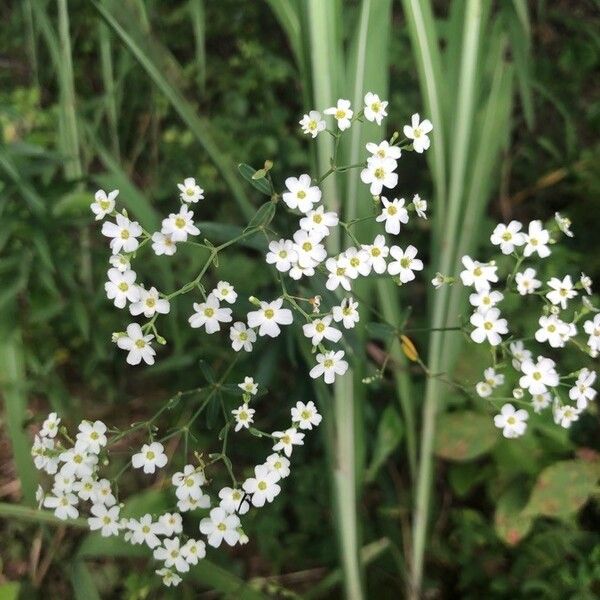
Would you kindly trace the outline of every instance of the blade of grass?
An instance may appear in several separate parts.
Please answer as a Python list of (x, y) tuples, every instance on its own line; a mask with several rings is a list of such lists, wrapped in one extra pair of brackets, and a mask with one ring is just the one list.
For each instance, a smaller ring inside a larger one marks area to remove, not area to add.
[(197, 75), (197, 79), (199, 91), (201, 97), (205, 95), (206, 85), (206, 26), (204, 0), (191, 0), (189, 5), (194, 36), (195, 44), (195, 64)]

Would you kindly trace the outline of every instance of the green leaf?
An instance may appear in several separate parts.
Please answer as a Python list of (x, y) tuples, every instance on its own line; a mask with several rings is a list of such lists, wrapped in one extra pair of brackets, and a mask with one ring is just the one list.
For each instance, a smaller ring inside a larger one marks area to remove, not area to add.
[(272, 194), (271, 186), (265, 178), (266, 172), (262, 169), (257, 171), (247, 164), (242, 163), (238, 165), (238, 169), (241, 175), (254, 187), (262, 193), (268, 196)]
[(471, 460), (489, 451), (495, 444), (498, 438), (497, 432), (488, 415), (469, 411), (461, 411), (443, 414), (438, 419), (438, 433), (436, 438), (435, 453), (440, 457), (448, 460), (461, 461)]
[(265, 227), (271, 222), (275, 214), (276, 210), (276, 203), (270, 201), (263, 204), (257, 211), (248, 224), (246, 229)]
[(57, 217), (91, 215), (90, 206), (93, 201), (93, 195), (88, 192), (90, 191), (73, 191), (61, 197), (52, 207), (52, 214)]
[(83, 560), (75, 560), (68, 567), (71, 582), (76, 600), (100, 600), (100, 595), (97, 589), (90, 572)]
[(18, 600), (21, 586), (19, 582), (8, 582), (0, 585), (0, 600)]
[(529, 501), (522, 514), (526, 516), (542, 516), (562, 518), (567, 518), (574, 514), (587, 502), (591, 495), (595, 493), (598, 480), (600, 476), (600, 463), (596, 461), (586, 461), (578, 459), (558, 462), (544, 469), (539, 476), (532, 491)]
[(527, 534), (531, 528), (533, 520), (531, 517), (525, 515), (521, 512), (526, 500), (526, 495), (524, 494), (521, 486), (514, 486), (502, 495), (497, 503), (494, 521), (496, 533), (507, 545), (513, 546), (519, 543)]
[(396, 409), (389, 404), (384, 411), (380, 420), (375, 445), (371, 462), (366, 474), (365, 478), (367, 482), (373, 481), (377, 474), (380, 468), (388, 457), (396, 448), (403, 437), (404, 429), (402, 421)]

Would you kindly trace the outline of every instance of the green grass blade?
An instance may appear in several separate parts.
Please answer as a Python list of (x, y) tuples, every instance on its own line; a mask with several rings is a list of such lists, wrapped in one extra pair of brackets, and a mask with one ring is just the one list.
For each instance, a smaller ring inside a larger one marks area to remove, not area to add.
[(109, 30), (104, 23), (99, 23), (98, 27), (100, 58), (102, 78), (105, 95), (106, 114), (108, 123), (112, 151), (116, 159), (120, 162), (120, 148), (118, 124), (118, 111), (116, 97), (116, 89), (113, 64), (111, 43)]
[(73, 589), (75, 600), (100, 600), (100, 596), (89, 570), (84, 562), (80, 560), (76, 560), (71, 563), (67, 567)]
[(206, 25), (204, 0), (190, 0), (190, 11), (195, 43), (195, 63), (197, 75), (198, 88), (201, 96), (204, 96), (206, 88)]

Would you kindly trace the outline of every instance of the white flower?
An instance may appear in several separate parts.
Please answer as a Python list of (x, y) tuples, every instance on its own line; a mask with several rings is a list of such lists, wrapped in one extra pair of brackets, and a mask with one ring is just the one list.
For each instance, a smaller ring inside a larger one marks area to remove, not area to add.
[(284, 431), (276, 431), (272, 433), (273, 438), (278, 440), (274, 445), (272, 449), (275, 452), (283, 451), (288, 457), (291, 456), (294, 445), (304, 445), (303, 439), (305, 434), (298, 432), (296, 428), (292, 427)]
[(524, 360), (521, 365), (521, 370), (524, 375), (520, 378), (519, 383), (520, 387), (527, 389), (532, 395), (545, 393), (549, 387), (556, 387), (559, 383), (559, 377), (555, 369), (555, 362), (551, 359), (540, 356), (535, 364), (532, 360)]
[(34, 459), (34, 464), (38, 470), (43, 470), (49, 474), (52, 475), (56, 473), (58, 469), (58, 456), (55, 452), (55, 440), (47, 437), (41, 437), (36, 435), (34, 439), (34, 444), (32, 445), (31, 454)]
[(67, 493), (56, 496), (45, 496), (43, 504), (46, 508), (54, 508), (54, 515), (61, 520), (78, 518), (79, 512), (76, 507), (78, 500), (77, 496), (71, 493)]
[(555, 348), (564, 347), (565, 343), (565, 338), (569, 336), (569, 325), (561, 320), (556, 315), (550, 315), (548, 316), (541, 316), (538, 320), (540, 327), (535, 334), (535, 338), (539, 343), (548, 342), (551, 347)]
[(483, 398), (488, 397), (492, 394), (493, 390), (492, 386), (491, 386), (485, 381), (481, 381), (476, 384), (475, 388), (478, 395)]
[(208, 536), (208, 544), (213, 547), (219, 547), (223, 539), (228, 545), (233, 546), (239, 541), (240, 536), (238, 529), (240, 526), (240, 520), (238, 516), (234, 514), (228, 514), (222, 507), (216, 507), (210, 511), (210, 516), (201, 520), (199, 527), (201, 532)]
[(535, 290), (541, 286), (541, 281), (536, 279), (536, 271), (532, 268), (528, 268), (523, 272), (516, 273), (515, 279), (517, 286), (517, 290), (520, 295), (525, 295), (534, 293)]
[(115, 268), (122, 272), (128, 271), (131, 267), (131, 263), (130, 258), (126, 255), (120, 254), (115, 255), (111, 255), (109, 259), (109, 263)]
[(303, 133), (307, 135), (311, 135), (313, 139), (317, 137), (318, 134), (326, 128), (326, 123), (322, 118), (320, 112), (313, 110), (306, 114), (305, 114), (299, 123), (301, 126)]
[(266, 262), (269, 264), (275, 264), (276, 269), (281, 272), (285, 272), (289, 271), (293, 263), (297, 261), (298, 256), (294, 247), (294, 243), (290, 240), (281, 239), (278, 241), (271, 241), (269, 244), (269, 251), (266, 255)]
[(193, 498), (197, 500), (203, 495), (201, 487), (206, 481), (204, 473), (190, 464), (184, 466), (183, 471), (174, 473), (171, 480), (174, 487), (176, 487), (176, 495), (178, 499), (182, 499)]
[(502, 253), (506, 255), (511, 254), (515, 249), (515, 247), (523, 245), (525, 242), (525, 236), (521, 231), (523, 224), (513, 219), (508, 225), (502, 224), (498, 224), (495, 228), (490, 238), (491, 243), (500, 247)]
[(285, 179), (285, 184), (288, 191), (283, 193), (282, 198), (286, 205), (291, 209), (297, 209), (303, 213), (307, 213), (313, 209), (313, 205), (317, 203), (321, 200), (321, 191), (318, 186), (311, 186), (311, 177), (307, 174), (303, 174), (298, 177), (289, 177)]
[(153, 443), (143, 445), (139, 453), (134, 454), (132, 457), (132, 466), (137, 469), (143, 468), (144, 473), (151, 474), (155, 472), (156, 468), (163, 468), (167, 463), (167, 457), (164, 451), (164, 446), (159, 442), (151, 442)]
[(493, 347), (498, 345), (502, 342), (501, 334), (506, 334), (508, 331), (506, 319), (500, 317), (500, 311), (496, 308), (491, 308), (485, 313), (476, 312), (471, 315), (470, 322), (475, 328), (471, 333), (471, 338), (477, 343), (483, 343), (486, 339)]
[(229, 282), (225, 281), (219, 281), (215, 289), (213, 289), (211, 293), (217, 297), (220, 301), (224, 301), (230, 304), (235, 303), (238, 295), (233, 286)]
[(251, 352), (254, 344), (256, 341), (256, 334), (254, 330), (246, 327), (245, 323), (239, 321), (234, 323), (230, 330), (230, 338), (232, 342), (232, 348), (237, 352), (243, 349), (247, 352)]
[(221, 308), (218, 298), (210, 293), (205, 302), (201, 303), (194, 303), (193, 306), (195, 312), (190, 316), (188, 320), (192, 328), (199, 328), (204, 326), (209, 335), (221, 330), (220, 323), (227, 323), (232, 321), (232, 310), (228, 308)]
[(577, 402), (577, 409), (582, 410), (586, 409), (589, 402), (593, 401), (596, 395), (596, 390), (591, 387), (594, 383), (596, 379), (596, 372), (583, 368), (580, 372), (574, 386), (569, 391), (569, 398), (572, 400)]
[(113, 300), (114, 304), (117, 308), (124, 308), (127, 301), (132, 302), (138, 302), (140, 294), (138, 287), (135, 285), (136, 275), (134, 271), (130, 270), (122, 272), (115, 268), (110, 268), (107, 274), (109, 281), (105, 283), (105, 289), (108, 299)]
[(143, 313), (146, 318), (151, 318), (155, 313), (164, 314), (168, 314), (170, 310), (170, 302), (165, 298), (160, 298), (158, 290), (154, 287), (150, 288), (150, 290), (146, 290), (140, 286), (138, 287), (139, 295), (139, 300), (130, 305), (130, 311), (132, 315), (136, 316)]
[(190, 538), (181, 549), (181, 553), (182, 555), (190, 565), (194, 565), (198, 564), (198, 561), (206, 556), (206, 549), (205, 544), (203, 541)]
[(363, 244), (362, 247), (366, 252), (370, 267), (378, 274), (384, 274), (387, 268), (386, 258), (389, 256), (389, 249), (386, 245), (386, 241), (384, 236), (380, 234), (376, 236), (376, 237), (371, 245), (367, 245)]
[(381, 194), (383, 187), (393, 189), (397, 184), (398, 180), (398, 176), (395, 170), (397, 167), (397, 162), (390, 158), (380, 158), (376, 156), (368, 159), (366, 168), (361, 171), (360, 176), (362, 182), (370, 185), (370, 193), (376, 196)]
[(360, 317), (358, 311), (358, 303), (351, 298), (345, 298), (339, 306), (334, 306), (332, 310), (334, 321), (343, 323), (343, 326), (347, 329), (354, 328)]
[(260, 310), (249, 312), (247, 316), (248, 325), (253, 328), (259, 327), (258, 332), (259, 336), (264, 336), (277, 337), (281, 331), (279, 325), (290, 325), (293, 321), (291, 310), (282, 308), (283, 300), (280, 298), (269, 303), (264, 301), (260, 301)]
[(330, 233), (330, 228), (337, 226), (339, 222), (339, 216), (334, 212), (324, 212), (325, 208), (321, 205), (315, 209), (308, 212), (307, 215), (300, 219), (299, 224), (300, 228), (312, 234), (317, 239), (321, 240)]
[(251, 496), (251, 502), (256, 507), (260, 507), (264, 506), (265, 502), (271, 503), (278, 494), (280, 493), (281, 489), (277, 482), (281, 477), (272, 471), (265, 465), (257, 465), (254, 470), (255, 476), (245, 480), (243, 484), (244, 491)]
[(516, 370), (520, 370), (522, 362), (526, 360), (531, 360), (533, 354), (529, 350), (525, 348), (522, 341), (518, 340), (510, 343), (509, 348), (511, 353), (513, 357), (512, 364)]
[(583, 289), (585, 290), (588, 295), (592, 295), (592, 279), (584, 273), (582, 271), (580, 279), (580, 283)]
[(570, 229), (571, 225), (570, 219), (562, 216), (559, 212), (555, 212), (555, 220), (559, 228), (566, 236), (570, 237), (574, 237), (574, 235)]
[(430, 140), (427, 134), (432, 131), (433, 127), (430, 121), (426, 119), (420, 122), (420, 117), (418, 113), (412, 115), (411, 120), (411, 125), (405, 125), (403, 128), (403, 132), (406, 138), (413, 140), (413, 148), (417, 153), (421, 153), (429, 148), (430, 144)]
[(351, 125), (351, 120), (353, 116), (353, 112), (350, 107), (352, 103), (348, 100), (342, 99), (338, 99), (336, 106), (328, 108), (323, 112), (327, 115), (333, 115), (337, 122), (338, 126), (341, 131), (348, 129)]
[(377, 216), (376, 221), (385, 223), (385, 232), (396, 235), (400, 232), (402, 222), (404, 224), (408, 223), (409, 218), (407, 209), (404, 207), (405, 201), (403, 197), (399, 199), (395, 198), (390, 202), (385, 197), (381, 197), (383, 208), (379, 216)]
[(399, 246), (392, 246), (390, 249), (390, 254), (395, 260), (388, 263), (388, 273), (393, 276), (398, 275), (402, 283), (406, 283), (415, 279), (415, 275), (413, 271), (419, 271), (423, 269), (423, 264), (421, 260), (416, 258), (417, 250), (414, 246), (410, 245), (403, 251)]
[(322, 417), (318, 412), (313, 401), (310, 401), (306, 404), (298, 400), (295, 407), (292, 407), (291, 414), (292, 422), (297, 423), (299, 428), (303, 430), (309, 429), (310, 430), (320, 424)]
[(113, 212), (115, 208), (115, 200), (119, 193), (119, 190), (113, 190), (107, 195), (104, 190), (98, 190), (95, 194), (95, 201), (90, 206), (92, 212), (96, 215), (95, 220), (102, 220), (107, 215)]
[(103, 504), (106, 506), (113, 506), (116, 502), (116, 498), (113, 494), (109, 479), (100, 479), (94, 483), (93, 489), (90, 496), (91, 501), (95, 504)]
[(76, 445), (75, 447), (60, 454), (59, 459), (63, 464), (60, 470), (63, 476), (81, 479), (91, 477), (98, 462), (98, 458), (95, 454), (89, 453), (80, 448)]
[(243, 382), (237, 385), (245, 394), (256, 395), (258, 388), (258, 384), (254, 382), (254, 378), (246, 376)]
[(382, 159), (387, 158), (392, 159), (396, 161), (401, 157), (401, 151), (400, 147), (391, 145), (389, 143), (387, 140), (384, 140), (378, 144), (371, 142), (366, 144), (366, 149), (371, 153), (373, 157), (377, 157)]
[[(63, 473), (62, 471), (55, 475), (54, 480), (54, 484), (52, 490), (53, 494), (58, 496), (66, 493), (73, 492), (74, 490), (76, 479), (74, 474), (70, 473)], [(86, 479), (90, 477), (85, 476), (81, 479)]]
[(570, 428), (571, 424), (579, 419), (579, 411), (575, 407), (564, 405), (565, 406), (560, 406), (555, 409), (554, 419), (557, 424), (564, 428)]
[(201, 494), (199, 498), (194, 498), (189, 496), (185, 498), (177, 500), (177, 507), (180, 512), (186, 512), (195, 510), (201, 508), (209, 508), (211, 504), (210, 497), (206, 494)]
[(150, 343), (154, 336), (150, 334), (144, 335), (140, 325), (136, 323), (132, 323), (127, 326), (126, 335), (119, 336), (116, 341), (118, 347), (128, 351), (127, 359), (126, 360), (128, 364), (135, 365), (139, 364), (142, 360), (149, 365), (154, 364), (154, 357), (156, 353)]
[(371, 268), (371, 262), (368, 253), (363, 249), (358, 249), (351, 245), (344, 253), (344, 255), (355, 273), (354, 277), (356, 278), (359, 274), (363, 276), (369, 275)]
[(161, 577), (164, 585), (168, 587), (176, 587), (181, 583), (182, 579), (179, 575), (170, 569), (166, 568), (162, 568), (155, 571), (155, 573)]
[(344, 359), (344, 351), (328, 351), (328, 352), (316, 354), (317, 365), (312, 368), (309, 374), (311, 378), (315, 379), (323, 375), (325, 383), (331, 384), (334, 382), (336, 375), (342, 375), (348, 370), (348, 364)]
[(181, 201), (191, 203), (195, 203), (204, 198), (204, 190), (198, 185), (196, 183), (195, 179), (190, 177), (184, 180), (183, 184), (179, 183), (177, 185), (180, 191), (180, 197)]
[(529, 416), (526, 410), (522, 409), (516, 410), (512, 404), (505, 404), (502, 408), (500, 413), (494, 417), (494, 423), (496, 427), (502, 429), (504, 437), (509, 438), (516, 438), (522, 436), (525, 432), (527, 426), (526, 422)]
[(485, 312), (494, 306), (504, 298), (503, 294), (498, 291), (483, 290), (469, 295), (469, 300), (470, 304), (478, 309), (478, 312)]
[(98, 503), (93, 500), (96, 483), (92, 477), (89, 477), (84, 479), (73, 482), (72, 491), (76, 492), (80, 499), (86, 501), (91, 500), (95, 503)]
[(271, 472), (277, 475), (277, 481), (285, 478), (289, 476), (290, 472), (290, 461), (286, 457), (281, 455), (277, 453), (273, 453), (266, 458), (265, 464)]
[(314, 268), (312, 267), (308, 267), (300, 266), (296, 261), (292, 266), (288, 274), (292, 279), (297, 280), (301, 279), (304, 276), (308, 277), (312, 277), (315, 273)]
[(327, 254), (324, 246), (320, 243), (320, 239), (314, 234), (300, 229), (294, 233), (293, 237), (294, 243), (294, 249), (297, 255), (297, 261), (299, 266), (305, 268), (314, 268), (326, 258)]
[(587, 320), (584, 324), (584, 330), (589, 336), (587, 344), (593, 352), (600, 352), (600, 314), (596, 314), (592, 320)]
[(464, 286), (474, 286), (478, 292), (490, 289), (490, 283), (494, 283), (498, 281), (498, 277), (496, 273), (497, 267), (489, 263), (481, 263), (472, 259), (468, 256), (463, 256), (461, 260), (465, 270), (459, 273)]
[(107, 237), (112, 238), (110, 244), (113, 254), (118, 254), (122, 251), (129, 253), (134, 252), (139, 246), (138, 236), (142, 235), (142, 228), (137, 222), (131, 221), (122, 214), (116, 214), (116, 224), (108, 221), (103, 223), (102, 234)]
[(420, 218), (427, 219), (426, 211), (427, 209), (427, 201), (420, 198), (419, 194), (415, 194), (413, 197), (412, 204), (414, 208), (416, 213)]
[(58, 432), (61, 419), (57, 415), (57, 413), (53, 412), (48, 415), (48, 417), (43, 421), (42, 427), (39, 432), (39, 436), (43, 437), (54, 438)]
[(236, 423), (235, 432), (239, 431), (243, 428), (248, 429), (253, 422), (253, 415), (255, 414), (255, 410), (248, 407), (248, 403), (244, 403), (244, 404), (235, 409), (231, 411), (234, 416)]
[(351, 291), (351, 279), (356, 278), (356, 272), (350, 264), (349, 260), (343, 255), (341, 255), (336, 258), (328, 258), (325, 263), (325, 267), (329, 273), (326, 283), (326, 288), (332, 291), (336, 289), (340, 285), (347, 291)]
[(225, 487), (220, 490), (218, 495), (221, 500), (219, 506), (229, 513), (243, 514), (247, 513), (250, 507), (248, 501), (244, 499), (244, 492), (238, 488), (234, 489), (229, 487)]
[(184, 557), (181, 552), (180, 542), (179, 538), (174, 538), (170, 539), (164, 539), (162, 542), (163, 545), (155, 548), (153, 554), (154, 558), (160, 561), (164, 561), (165, 567), (175, 567), (176, 570), (180, 572), (185, 572), (189, 571), (189, 564)]
[(156, 547), (161, 544), (158, 535), (163, 535), (163, 527), (157, 522), (153, 522), (151, 514), (146, 514), (139, 519), (140, 520), (129, 519), (127, 526), (131, 533), (130, 542), (134, 545), (141, 544), (145, 544), (151, 549)]
[(525, 236), (526, 244), (524, 250), (524, 256), (527, 257), (531, 256), (535, 251), (541, 259), (550, 255), (551, 252), (547, 245), (550, 240), (549, 232), (543, 228), (541, 221), (536, 220), (529, 223), (528, 232)]
[(163, 513), (159, 518), (158, 522), (161, 529), (161, 533), (164, 535), (169, 536), (180, 534), (183, 530), (182, 518), (180, 514), (176, 513)]
[(89, 511), (95, 516), (88, 518), (88, 524), (91, 531), (100, 530), (101, 536), (106, 537), (118, 535), (120, 527), (119, 518), (120, 507), (116, 506), (109, 508), (102, 504), (94, 504)]
[(342, 333), (337, 329), (331, 326), (332, 316), (328, 315), (324, 317), (315, 319), (312, 321), (303, 325), (303, 331), (305, 336), (311, 339), (312, 346), (317, 346), (324, 339), (334, 342), (338, 342), (342, 338)]
[(182, 205), (178, 213), (172, 213), (162, 221), (162, 227), (161, 232), (165, 235), (170, 235), (172, 242), (182, 242), (186, 241), (189, 235), (197, 235), (201, 232), (194, 224), (193, 218), (194, 212), (190, 211), (188, 205)]
[(446, 280), (446, 278), (439, 272), (437, 272), (433, 279), (432, 278), (431, 283), (435, 289), (439, 289), (445, 284)]
[(156, 255), (165, 255), (170, 256), (174, 255), (177, 249), (176, 244), (170, 234), (165, 234), (161, 232), (155, 232), (152, 236), (152, 248)]
[(106, 433), (107, 427), (102, 421), (96, 420), (94, 423), (84, 420), (78, 426), (79, 431), (76, 436), (77, 443), (76, 445), (83, 450), (97, 454), (101, 451), (99, 450), (106, 445), (107, 441)]
[(534, 411), (538, 414), (543, 410), (549, 406), (551, 401), (551, 396), (549, 392), (544, 392), (544, 393), (532, 395), (532, 404), (534, 408)]
[(368, 121), (377, 123), (377, 125), (381, 125), (383, 117), (387, 116), (386, 110), (388, 103), (387, 101), (382, 101), (377, 94), (369, 92), (364, 97), (365, 108), (364, 106), (364, 116)]
[(552, 278), (548, 281), (548, 285), (552, 290), (545, 295), (551, 303), (555, 305), (561, 305), (562, 309), (566, 309), (568, 300), (574, 298), (579, 293), (573, 288), (573, 284), (570, 275), (566, 275), (562, 281), (555, 277)]
[(504, 383), (505, 378), (503, 374), (497, 373), (493, 367), (490, 367), (484, 370), (484, 378), (485, 382), (489, 384), (492, 388), (496, 388)]

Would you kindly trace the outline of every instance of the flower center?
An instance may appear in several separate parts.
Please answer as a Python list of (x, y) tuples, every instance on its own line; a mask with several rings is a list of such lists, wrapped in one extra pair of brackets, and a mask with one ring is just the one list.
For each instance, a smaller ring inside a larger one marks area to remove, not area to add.
[(204, 310), (204, 314), (205, 316), (210, 318), (213, 317), (215, 310), (212, 308), (209, 307)]
[(288, 254), (286, 250), (281, 250), (279, 253), (279, 257), (283, 259), (285, 259), (286, 258)]
[(92, 431), (90, 435), (90, 438), (93, 440), (97, 440), (99, 438), (99, 434), (95, 431)]
[(155, 453), (152, 451), (147, 451), (146, 456), (147, 459), (149, 460), (153, 460), (155, 457)]
[(328, 369), (333, 367), (333, 360), (331, 359), (326, 359), (323, 364), (325, 368), (327, 368)]
[(301, 417), (305, 420), (309, 419), (311, 417), (311, 413), (307, 410), (303, 410), (301, 414)]
[(156, 304), (156, 300), (153, 298), (151, 297), (146, 299), (146, 306), (150, 307), (148, 308), (153, 308)]
[(101, 209), (107, 211), (110, 206), (110, 202), (107, 200), (101, 200), (99, 203)]
[(121, 282), (118, 286), (119, 290), (125, 292), (129, 289), (129, 285), (125, 282)]
[(248, 339), (248, 334), (245, 332), (241, 332), (239, 335), (240, 340), (245, 341)]
[(248, 413), (244, 411), (243, 411), (239, 413), (238, 418), (243, 421), (249, 420), (248, 419)]
[(121, 229), (120, 237), (125, 240), (129, 238), (130, 236), (130, 234), (128, 230), (124, 229), (122, 231)]
[(421, 129), (419, 128), (415, 128), (413, 131), (414, 137), (417, 138), (421, 137), (423, 135)]
[(508, 241), (512, 239), (512, 234), (509, 232), (507, 231), (501, 236), (504, 241)]
[(188, 188), (186, 191), (187, 196), (193, 196), (194, 194), (194, 189), (192, 188)]
[(318, 214), (314, 214), (316, 215), (313, 215), (313, 221), (318, 224), (320, 224), (322, 221), (322, 215)]
[(260, 491), (263, 491), (267, 489), (267, 485), (265, 481), (260, 481), (257, 486)]
[(264, 316), (268, 319), (272, 319), (274, 316), (274, 310), (269, 308), (264, 311)]
[(194, 482), (193, 478), (190, 477), (185, 480), (185, 485), (188, 487), (192, 487), (194, 486)]
[(291, 439), (289, 435), (283, 435), (281, 439), (283, 444), (287, 445), (291, 444)]
[(388, 214), (393, 216), (394, 215), (398, 212), (396, 207), (394, 206), (389, 206), (387, 209)]
[(148, 525), (144, 525), (142, 528), (142, 532), (145, 534), (148, 534), (150, 531), (150, 527)]
[(538, 371), (537, 371), (532, 374), (533, 379), (534, 379), (537, 381), (541, 380), (542, 376), (540, 372)]
[(550, 333), (554, 333), (556, 330), (556, 326), (552, 324), (548, 326), (547, 329)]
[(312, 250), (312, 244), (309, 242), (307, 241), (302, 244), (302, 249), (307, 252), (311, 250)]
[(409, 267), (411, 263), (411, 259), (405, 257), (400, 260), (400, 264), (402, 268), (407, 268)]
[(111, 518), (107, 515), (105, 516), (104, 516), (102, 520), (105, 525), (109, 525), (111, 522)]
[(176, 227), (181, 229), (185, 227), (186, 222), (184, 218), (180, 217), (178, 217), (175, 219), (175, 223)]
[(337, 267), (336, 271), (336, 275), (339, 276), (344, 276), (345, 272), (345, 268), (341, 267)]
[(489, 321), (485, 321), (483, 325), (485, 330), (491, 330), (493, 327), (493, 323)]
[(346, 115), (346, 114), (345, 110), (341, 109), (337, 109), (335, 116), (336, 119), (343, 119)]
[(377, 168), (376, 168), (374, 172), (374, 176), (378, 179), (383, 179), (385, 176), (385, 172), (383, 168), (379, 167)]
[(381, 109), (381, 104), (378, 102), (374, 102), (371, 106), (371, 110), (374, 112), (378, 113)]
[(381, 251), (379, 248), (375, 247), (371, 249), (371, 254), (376, 257), (380, 256), (381, 252)]
[(146, 342), (142, 339), (139, 339), (135, 341), (135, 343), (136, 347), (140, 349), (144, 348), (146, 346)]
[(297, 192), (297, 198), (302, 199), (304, 199), (306, 196), (306, 192), (303, 190), (301, 190)]
[(325, 329), (325, 325), (321, 322), (319, 322), (315, 327), (316, 331), (320, 333), (324, 331)]
[(507, 423), (511, 425), (517, 424), (516, 423), (516, 421), (515, 417), (511, 416), (507, 418)]
[(480, 277), (481, 276), (483, 272), (481, 268), (482, 267), (476, 267), (473, 272), (473, 273), (476, 277)]

